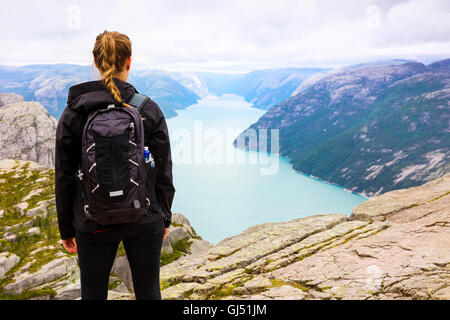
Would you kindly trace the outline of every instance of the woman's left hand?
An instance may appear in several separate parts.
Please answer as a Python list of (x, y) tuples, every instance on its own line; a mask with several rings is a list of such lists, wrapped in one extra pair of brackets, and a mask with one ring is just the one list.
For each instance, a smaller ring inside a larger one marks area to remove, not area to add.
[(164, 240), (165, 240), (169, 231), (169, 228), (165, 228), (164, 231), (163, 241)]

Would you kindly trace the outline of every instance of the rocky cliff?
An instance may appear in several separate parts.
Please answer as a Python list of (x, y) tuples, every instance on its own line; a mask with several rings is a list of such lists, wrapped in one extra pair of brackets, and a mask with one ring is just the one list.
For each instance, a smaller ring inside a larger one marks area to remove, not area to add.
[(54, 166), (54, 158), (55, 138), (57, 122), (39, 102), (25, 102), (22, 96), (14, 94), (6, 94), (0, 93), (0, 159), (14, 159), (31, 160), (47, 166)]
[[(340, 214), (324, 214), (278, 223), (266, 223), (252, 227), (237, 235), (224, 239), (214, 246), (200, 239), (186, 217), (175, 213), (169, 235), (163, 246), (161, 260), (161, 286), (163, 299), (450, 299), (450, 174), (418, 187), (390, 192), (374, 197), (355, 208), (350, 217)], [(0, 163), (0, 299), (80, 299), (79, 273), (76, 255), (69, 254), (62, 248), (57, 227), (54, 200), (54, 170), (34, 162), (3, 159)], [(109, 299), (134, 299), (129, 267), (121, 247), (111, 273)]]
[(0, 107), (8, 105), (14, 103), (23, 102), (24, 100), (25, 99), (21, 96), (17, 94), (13, 93), (0, 93)]
[[(54, 189), (54, 170), (35, 162), (5, 159), (0, 161), (0, 299), (76, 299), (80, 297), (80, 285), (78, 264), (76, 255), (70, 254), (63, 249), (60, 241), (55, 208)], [(161, 255), (161, 265), (165, 265), (190, 253), (197, 254), (204, 251), (213, 245), (203, 240), (195, 232), (188, 219), (180, 214), (174, 214), (167, 238), (164, 242)], [(128, 296), (133, 290), (130, 272), (124, 249), (120, 246), (110, 279), (110, 298), (117, 298), (123, 295)]]
[[(449, 119), (450, 101), (450, 59), (427, 65), (412, 62), (403, 64), (387, 66), (361, 66), (338, 70), (306, 80), (295, 92), (293, 96), (274, 106), (248, 129), (278, 129), (280, 153), (291, 159), (294, 169), (344, 187), (358, 193), (371, 196), (393, 190), (412, 187), (442, 176), (450, 171), (450, 124)], [(257, 149), (256, 143), (237, 143), (244, 140), (248, 130), (237, 139), (236, 144), (243, 148)]]
[(161, 276), (163, 297), (167, 299), (450, 299), (450, 174), (418, 187), (390, 192), (373, 198), (356, 207), (350, 217), (340, 214), (317, 215), (280, 223), (270, 223), (254, 226), (235, 236), (225, 239), (202, 254), (190, 255), (162, 267)]

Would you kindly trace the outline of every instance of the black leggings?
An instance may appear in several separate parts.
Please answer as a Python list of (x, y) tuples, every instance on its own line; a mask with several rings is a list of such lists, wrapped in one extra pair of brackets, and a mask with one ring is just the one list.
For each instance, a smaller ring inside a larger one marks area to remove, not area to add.
[(109, 230), (97, 233), (91, 233), (76, 231), (76, 239), (80, 269), (81, 287), (81, 298), (84, 300), (106, 300), (108, 291), (109, 277), (120, 241), (122, 240), (130, 266), (135, 294), (137, 300), (161, 300), (159, 277), (160, 255), (164, 231), (164, 225), (162, 220), (157, 222), (139, 225), (133, 225), (125, 227), (116, 227)]

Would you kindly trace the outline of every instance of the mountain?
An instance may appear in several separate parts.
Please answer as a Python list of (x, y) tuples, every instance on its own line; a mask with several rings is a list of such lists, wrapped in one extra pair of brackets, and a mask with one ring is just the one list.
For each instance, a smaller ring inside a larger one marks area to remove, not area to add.
[[(195, 103), (201, 98), (211, 95), (220, 95), (226, 93), (233, 93), (242, 96), (257, 108), (264, 109), (289, 97), (296, 88), (306, 79), (312, 75), (324, 72), (328, 69), (312, 68), (279, 68), (260, 70), (243, 74), (227, 74), (200, 72), (172, 72), (161, 70), (140, 68), (138, 67), (131, 70), (128, 82), (132, 83), (138, 91), (149, 96), (158, 103), (167, 118), (176, 116), (176, 110), (185, 108)], [(16, 66), (0, 66), (0, 92), (9, 92), (18, 94), (24, 97), (26, 101), (36, 101), (45, 106), (51, 115), (58, 119), (66, 105), (68, 89), (72, 86), (82, 82), (94, 80), (90, 66), (67, 64), (40, 64), (38, 65)]]
[(54, 155), (55, 139), (57, 122), (39, 102), (25, 102), (22, 96), (15, 94), (0, 94), (0, 159), (8, 158), (13, 159), (31, 160), (47, 166), (54, 166)]
[(256, 108), (263, 109), (267, 109), (271, 106), (288, 98), (297, 87), (305, 80), (313, 75), (323, 73), (329, 69), (313, 68), (273, 68), (271, 69), (257, 70), (249, 73), (233, 74), (222, 74), (203, 72), (198, 72), (193, 74), (196, 78), (198, 83), (209, 92), (219, 96), (228, 93), (239, 95), (244, 97), (246, 101), (252, 104)]
[(156, 101), (163, 111), (166, 118), (176, 116), (176, 109), (184, 109), (188, 106), (196, 103), (200, 98), (195, 92), (189, 89), (173, 78), (169, 72), (158, 70), (147, 70), (145, 71), (134, 71), (130, 72), (129, 82), (133, 84), (139, 92), (146, 94), (155, 101)]
[(39, 65), (17, 66), (0, 66), (0, 92), (9, 92), (18, 94), (24, 97), (25, 101), (36, 101), (44, 105), (53, 117), (59, 118), (66, 105), (68, 91), (69, 87), (78, 83), (91, 80), (91, 73), (89, 67), (65, 64), (56, 64), (54, 65)]
[[(450, 299), (449, 263), (450, 259), (448, 229), (450, 198), (450, 174), (418, 187), (390, 192), (372, 198), (356, 207), (350, 217), (340, 214), (327, 214), (305, 217), (283, 222), (258, 224), (238, 234), (224, 239), (214, 246), (199, 239), (187, 218), (180, 214), (173, 214), (172, 224), (162, 249), (160, 278), (162, 299), (297, 299)], [(0, 164), (0, 300), (21, 299), (72, 300), (80, 298), (80, 276), (76, 256), (64, 250), (59, 237), (54, 197), (54, 170), (34, 162), (4, 159)], [(121, 245), (110, 276), (108, 299), (133, 300), (130, 268)]]
[[(431, 64), (427, 66), (416, 62), (411, 62), (398, 65), (350, 68), (311, 78), (300, 85), (293, 96), (274, 106), (255, 123), (249, 129), (279, 129), (280, 154), (290, 158), (296, 170), (345, 187), (355, 192), (370, 196), (391, 190), (411, 187), (441, 176), (450, 170), (450, 101), (450, 59)], [(248, 129), (237, 138), (235, 144), (244, 139)], [(247, 142), (242, 147), (253, 149), (257, 147)]]
[[(41, 64), (39, 65), (15, 66), (0, 66), (0, 92), (7, 92), (19, 94), (24, 97), (26, 101), (36, 101), (44, 105), (52, 116), (58, 119), (66, 106), (68, 90), (72, 86), (79, 83), (94, 80), (90, 66), (85, 66), (69, 64)], [(158, 72), (152, 72), (142, 73), (139, 71), (131, 71), (129, 80), (131, 83), (135, 84), (138, 91), (149, 96), (159, 104), (166, 117), (168, 118), (176, 115), (175, 109), (182, 109), (196, 102), (199, 97), (193, 92), (165, 74)]]
[[(170, 78), (192, 91), (199, 97), (203, 98), (211, 95), (234, 94), (243, 96), (246, 101), (253, 104), (255, 108), (265, 109), (289, 97), (292, 93), (303, 81), (311, 76), (326, 72), (329, 69), (315, 68), (273, 68), (244, 73), (223, 73), (201, 72), (170, 72), (159, 70), (144, 70), (135, 73), (141, 78), (149, 78), (149, 76), (156, 74)], [(184, 97), (180, 95), (180, 99), (188, 99), (188, 97)]]

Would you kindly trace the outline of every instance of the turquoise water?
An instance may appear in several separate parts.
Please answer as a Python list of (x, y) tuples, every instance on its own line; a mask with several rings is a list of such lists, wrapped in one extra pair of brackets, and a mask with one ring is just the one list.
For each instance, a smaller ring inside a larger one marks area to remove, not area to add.
[[(176, 191), (172, 212), (185, 214), (198, 234), (204, 239), (214, 244), (225, 238), (239, 233), (249, 227), (260, 223), (285, 221), (314, 214), (337, 213), (350, 214), (353, 208), (367, 198), (346, 191), (340, 187), (323, 182), (305, 175), (294, 172), (288, 160), (274, 155), (260, 154), (233, 148), (231, 144), (237, 135), (251, 124), (257, 121), (264, 111), (253, 108), (242, 97), (234, 95), (223, 95), (218, 98), (206, 98), (184, 110), (177, 110), (178, 116), (167, 120), (171, 140), (174, 165), (173, 172)], [(270, 174), (263, 174), (265, 169), (271, 168)]]

